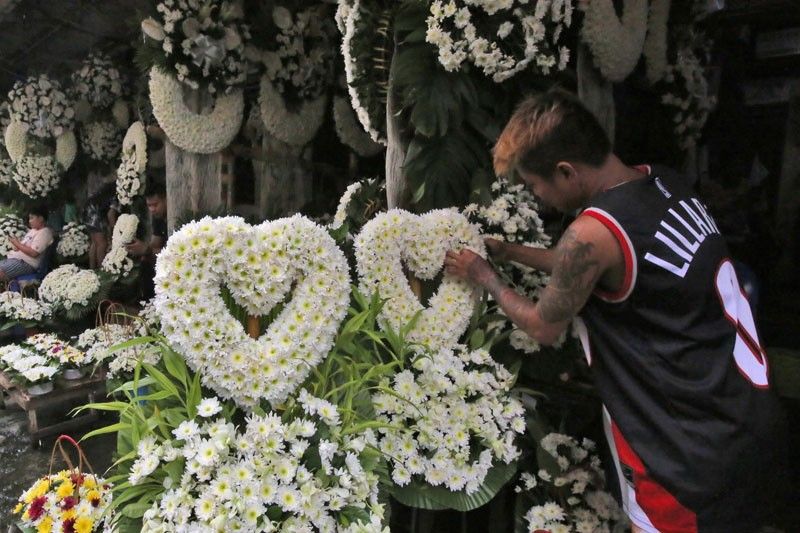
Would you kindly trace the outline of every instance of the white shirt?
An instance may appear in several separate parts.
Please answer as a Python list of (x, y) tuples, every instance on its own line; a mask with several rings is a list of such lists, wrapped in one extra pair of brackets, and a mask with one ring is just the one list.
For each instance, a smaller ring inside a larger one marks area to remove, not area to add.
[(20, 259), (35, 269), (39, 266), (42, 252), (54, 241), (52, 229), (45, 227), (41, 229), (30, 229), (21, 240), (21, 243), (30, 247), (39, 252), (38, 256), (34, 258), (18, 250), (15, 250), (7, 254), (7, 258), (12, 259)]

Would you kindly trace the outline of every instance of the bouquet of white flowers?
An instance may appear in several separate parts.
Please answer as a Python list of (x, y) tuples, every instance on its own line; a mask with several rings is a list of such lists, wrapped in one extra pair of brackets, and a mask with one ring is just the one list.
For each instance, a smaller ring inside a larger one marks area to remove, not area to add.
[(56, 250), (57, 254), (61, 257), (66, 259), (79, 258), (87, 254), (90, 245), (90, 241), (86, 226), (77, 222), (70, 222), (63, 227)]
[(10, 242), (10, 238), (21, 239), (27, 232), (27, 227), (22, 219), (18, 216), (12, 213), (7, 213), (0, 216), (0, 258), (4, 258), (8, 253), (14, 250)]
[(26, 297), (17, 292), (5, 291), (0, 294), (0, 315), (12, 321), (19, 321), (26, 322), (30, 321), (39, 322), (50, 316), (52, 312), (50, 306), (38, 300)]
[(72, 104), (58, 82), (44, 75), (30, 77), (23, 81), (16, 81), (8, 95), (10, 106), (10, 113), (11, 121), (25, 124), (28, 133), (40, 138), (56, 138), (74, 127), (74, 111)]

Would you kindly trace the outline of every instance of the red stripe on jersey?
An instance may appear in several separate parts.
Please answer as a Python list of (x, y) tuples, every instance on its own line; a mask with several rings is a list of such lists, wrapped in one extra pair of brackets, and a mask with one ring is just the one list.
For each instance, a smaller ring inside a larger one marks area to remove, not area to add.
[(697, 518), (696, 514), (684, 506), (662, 486), (648, 476), (644, 464), (627, 442), (612, 419), (611, 427), (615, 445), (620, 462), (632, 469), (636, 501), (655, 527), (662, 533), (697, 533)]
[(615, 292), (611, 292), (596, 288), (594, 292), (603, 299), (615, 303), (623, 301), (630, 294), (634, 282), (636, 267), (634, 260), (635, 257), (631, 242), (617, 221), (601, 210), (594, 208), (588, 208), (580, 214), (590, 217), (599, 221), (614, 235), (618, 242), (623, 253), (625, 265), (625, 272), (622, 285), (619, 290)]

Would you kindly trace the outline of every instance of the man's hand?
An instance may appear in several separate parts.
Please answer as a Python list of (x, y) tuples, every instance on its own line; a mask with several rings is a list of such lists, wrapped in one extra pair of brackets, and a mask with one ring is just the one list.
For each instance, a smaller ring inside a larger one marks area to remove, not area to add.
[(484, 239), (484, 241), (487, 249), (492, 258), (498, 262), (504, 262), (508, 260), (508, 248), (506, 242), (494, 238), (488, 237)]
[(149, 246), (145, 243), (138, 239), (136, 239), (126, 246), (126, 249), (129, 254), (133, 256), (138, 257), (145, 255), (149, 252)]
[(11, 237), (10, 236), (9, 241), (13, 247), (17, 250), (21, 250), (21, 243), (17, 238)]
[(484, 286), (497, 276), (493, 268), (486, 260), (470, 250), (464, 249), (459, 252), (451, 250), (446, 253), (444, 264), (446, 273), (450, 274), (462, 279)]

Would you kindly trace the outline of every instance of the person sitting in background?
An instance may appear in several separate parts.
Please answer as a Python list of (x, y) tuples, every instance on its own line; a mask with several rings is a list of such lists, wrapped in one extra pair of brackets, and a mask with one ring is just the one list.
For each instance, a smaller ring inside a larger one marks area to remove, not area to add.
[(85, 209), (85, 218), (87, 227), (90, 234), (89, 265), (92, 269), (99, 268), (108, 250), (109, 237), (110, 231), (114, 226), (120, 211), (120, 207), (116, 197), (116, 185), (114, 181), (105, 185), (89, 199)]
[(46, 226), (48, 211), (46, 207), (36, 207), (29, 211), (29, 223), (30, 229), (21, 240), (10, 238), (10, 243), (15, 249), (8, 254), (6, 259), (0, 261), (0, 282), (7, 282), (17, 277), (35, 272), (41, 260), (41, 255), (52, 242), (54, 238), (52, 230)]
[(146, 190), (144, 195), (148, 211), (151, 216), (151, 236), (147, 242), (137, 239), (126, 246), (128, 253), (132, 256), (141, 258), (140, 289), (141, 297), (148, 299), (154, 295), (153, 279), (155, 274), (156, 257), (167, 241), (167, 204), (165, 187), (160, 183), (152, 182)]

